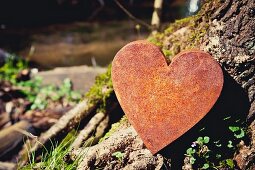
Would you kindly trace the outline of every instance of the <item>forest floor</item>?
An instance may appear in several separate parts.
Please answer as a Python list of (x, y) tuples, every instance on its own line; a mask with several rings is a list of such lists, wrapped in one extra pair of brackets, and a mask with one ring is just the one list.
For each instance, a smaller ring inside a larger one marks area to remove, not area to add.
[[(6, 60), (0, 68), (0, 137), (0, 161), (15, 162), (26, 137), (35, 137), (49, 129), (52, 125), (56, 123), (61, 116), (72, 108), (82, 99), (84, 95), (94, 83), (95, 78), (97, 74), (103, 73), (106, 69), (99, 67), (77, 66), (76, 67), (56, 68), (52, 70), (38, 72), (37, 68), (30, 68), (28, 62), (22, 59), (12, 56), (7, 56)], [(5, 165), (0, 164), (0, 170), (3, 166)]]

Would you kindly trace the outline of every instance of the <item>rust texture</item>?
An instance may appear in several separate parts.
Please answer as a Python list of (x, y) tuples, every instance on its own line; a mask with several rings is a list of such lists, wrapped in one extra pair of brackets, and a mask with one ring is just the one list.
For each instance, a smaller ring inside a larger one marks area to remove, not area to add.
[(168, 66), (164, 56), (158, 47), (144, 40), (130, 43), (121, 49), (116, 55), (113, 61), (112, 68), (112, 76), (113, 86), (118, 99), (121, 106), (130, 121), (148, 149), (154, 154), (181, 136), (196, 124), (208, 113), (215, 103), (220, 95), (223, 85), (223, 75), (220, 65), (207, 53), (196, 50), (186, 51), (179, 54), (173, 59), (172, 63)]

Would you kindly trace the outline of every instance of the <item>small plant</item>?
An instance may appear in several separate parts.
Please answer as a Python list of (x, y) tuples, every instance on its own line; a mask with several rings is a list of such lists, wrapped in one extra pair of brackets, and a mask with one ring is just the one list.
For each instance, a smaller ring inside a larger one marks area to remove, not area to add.
[(198, 170), (207, 169), (219, 169), (221, 168), (234, 169), (235, 165), (234, 160), (230, 159), (233, 154), (237, 148), (237, 144), (245, 137), (245, 131), (242, 127), (238, 126), (228, 126), (228, 128), (233, 135), (230, 134), (228, 137), (229, 140), (224, 141), (218, 140), (214, 141), (214, 140), (207, 136), (202, 137), (198, 137), (197, 140), (192, 143), (190, 148), (187, 149), (185, 155), (190, 159), (188, 159), (190, 164), (192, 165), (194, 169), (200, 169)]
[(1, 67), (0, 68), (0, 80), (8, 81), (14, 84), (17, 82), (17, 77), (20, 72), (25, 69), (28, 68), (28, 62), (25, 60), (18, 58), (13, 55), (9, 55), (8, 57), (7, 55), (7, 60), (6, 60), (4, 65)]
[(122, 161), (124, 157), (124, 153), (123, 153), (119, 151), (115, 152), (111, 155), (115, 157), (120, 161)]
[(243, 130), (244, 129), (238, 126), (229, 126), (229, 130), (234, 133), (234, 136), (238, 139), (243, 138), (245, 135), (245, 131)]
[[(69, 133), (60, 144), (51, 141), (52, 147), (51, 145), (51, 150), (46, 150), (46, 152), (45, 153), (41, 155), (41, 161), (37, 163), (35, 157), (33, 153), (31, 153), (32, 155), (29, 160), (29, 165), (22, 167), (17, 168), (21, 170), (40, 169), (45, 169), (64, 170), (62, 169), (69, 170), (73, 170), (77, 169), (78, 163), (80, 160), (82, 156), (83, 155), (78, 155), (77, 159), (75, 161), (71, 162), (69, 162), (65, 161), (65, 158), (68, 153), (69, 153), (71, 144), (75, 139), (76, 133), (77, 132), (73, 131)], [(45, 146), (44, 149), (46, 149)]]
[(18, 84), (18, 85), (27, 96), (29, 101), (32, 103), (31, 108), (32, 110), (37, 109), (42, 110), (46, 108), (50, 101), (52, 103), (56, 101), (62, 101), (62, 103), (78, 103), (81, 98), (82, 97), (80, 93), (72, 90), (72, 85), (71, 81), (67, 77), (59, 87), (51, 85), (44, 85), (46, 86), (41, 85), (42, 79), (39, 77), (35, 77), (33, 80), (25, 81)]
[(24, 60), (20, 59), (17, 59), (13, 56), (9, 56), (8, 59), (5, 64), (1, 67), (0, 68), (0, 81), (6, 81), (10, 82), (13, 86), (17, 87), (26, 97), (29, 102), (31, 102), (31, 107), (29, 108), (33, 110), (36, 109), (41, 110), (45, 109), (50, 102), (53, 103), (57, 101), (63, 103), (68, 103), (70, 104), (79, 102), (82, 96), (79, 92), (75, 91), (72, 90), (72, 84), (71, 80), (67, 78), (63, 82), (59, 87), (52, 85), (42, 85), (42, 81), (43, 81), (41, 77), (37, 76), (32, 79), (25, 81), (18, 81), (17, 79), (20, 72), (25, 69), (28, 69), (28, 62)]
[(201, 166), (200, 164), (198, 167), (198, 169), (207, 169), (211, 166), (209, 161), (210, 153), (211, 152), (206, 144), (208, 144), (210, 140), (211, 139), (207, 136), (203, 137), (198, 137), (198, 139), (194, 142), (192, 143), (191, 148), (188, 148), (186, 152), (186, 157), (187, 155), (190, 159), (190, 164), (194, 165), (195, 163), (199, 161), (199, 162), (203, 162)]

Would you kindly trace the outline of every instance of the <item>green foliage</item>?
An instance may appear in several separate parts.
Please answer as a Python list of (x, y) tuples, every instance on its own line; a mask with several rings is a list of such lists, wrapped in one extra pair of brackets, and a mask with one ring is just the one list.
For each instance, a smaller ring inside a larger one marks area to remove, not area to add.
[(231, 159), (225, 159), (227, 160), (223, 160), (220, 164), (221, 167), (227, 167), (231, 169), (234, 169), (235, 165), (233, 160)]
[(103, 100), (102, 103), (104, 104), (101, 106), (105, 107), (106, 103), (106, 99), (112, 94), (113, 90), (111, 76), (111, 65), (110, 63), (106, 72), (96, 77), (94, 85), (90, 88), (90, 90), (84, 95), (89, 98), (91, 103), (97, 102)]
[(75, 102), (73, 103), (77, 103), (81, 98), (81, 94), (77, 92), (72, 90), (72, 84), (70, 80), (71, 79), (65, 79), (62, 84), (58, 87), (53, 85), (47, 85), (43, 86), (42, 83), (42, 78), (37, 76), (30, 80), (24, 81), (17, 81), (17, 77), (19, 73), (23, 70), (28, 68), (28, 62), (20, 59), (14, 60), (14, 56), (8, 58), (7, 62), (1, 67), (0, 68), (0, 81), (7, 81), (11, 82), (13, 86), (15, 86), (19, 89), (26, 95), (26, 97), (32, 104), (30, 109), (37, 109), (42, 110), (46, 108), (49, 102), (62, 101), (64, 100), (70, 103)]
[[(193, 166), (193, 168), (201, 170), (206, 169), (214, 169), (225, 168), (229, 168), (233, 169), (235, 165), (232, 159), (228, 159), (222, 160), (222, 154), (224, 154), (225, 153), (217, 154), (213, 153), (213, 149), (212, 151), (209, 147), (210, 142), (210, 138), (207, 136), (203, 136), (205, 137), (198, 137), (196, 141), (193, 142), (190, 148), (188, 148), (185, 155), (189, 157), (190, 164), (194, 165)], [(219, 143), (219, 140), (218, 142), (214, 142), (215, 145)], [(218, 145), (218, 147), (221, 147), (223, 145)], [(213, 147), (211, 144), (210, 146), (213, 148)], [(216, 159), (217, 161), (218, 159), (218, 165), (217, 163)]]
[(120, 161), (122, 161), (124, 157), (124, 153), (123, 153), (119, 151), (115, 152), (111, 155), (115, 157)]
[(28, 62), (19, 58), (20, 59), (14, 59), (17, 58), (13, 55), (9, 55), (7, 58), (7, 60), (3, 66), (1, 67), (0, 68), (0, 81), (3, 80), (8, 81), (14, 84), (17, 82), (17, 77), (21, 70), (26, 69), (28, 66)]
[(147, 40), (153, 43), (161, 48), (166, 57), (168, 64), (174, 56), (182, 51), (192, 49), (199, 49), (200, 45), (201, 45), (201, 41), (206, 34), (209, 28), (210, 19), (210, 15), (214, 12), (210, 6), (215, 2), (211, 1), (207, 1), (199, 12), (198, 14), (181, 19), (177, 20), (173, 23), (169, 24), (169, 26), (161, 33), (151, 34), (148, 38)]
[(46, 150), (45, 154), (41, 155), (41, 162), (36, 162), (34, 155), (33, 153), (31, 158), (30, 156), (29, 163), (30, 164), (24, 167), (19, 167), (18, 169), (22, 170), (39, 169), (45, 169), (64, 170), (62, 169), (69, 170), (73, 170), (77, 169), (78, 163), (82, 156), (83, 155), (78, 156), (78, 158), (73, 162), (69, 162), (65, 160), (66, 156), (69, 153), (71, 144), (75, 140), (76, 132), (73, 131), (69, 133), (65, 138), (59, 145), (56, 143), (52, 142), (51, 150)]
[(244, 137), (245, 136), (245, 132), (244, 132), (243, 128), (236, 126), (229, 126), (229, 130), (233, 132), (235, 137), (239, 139)]
[[(209, 159), (211, 150), (205, 145), (208, 144), (210, 140), (211, 139), (207, 136), (203, 136), (205, 137), (198, 137), (196, 141), (192, 143), (191, 148), (188, 148), (186, 152), (186, 156), (190, 157), (190, 162), (193, 166), (197, 161), (201, 162), (201, 163), (197, 163), (199, 164), (198, 167), (200, 169), (207, 169), (211, 166), (210, 163)], [(202, 165), (200, 164), (202, 163)]]
[[(194, 169), (219, 169), (221, 168), (234, 169), (235, 165), (232, 159), (230, 159), (233, 155), (234, 153), (237, 149), (237, 144), (246, 137), (246, 134), (244, 128), (242, 127), (246, 126), (238, 120), (237, 121), (233, 118), (229, 116), (226, 120), (226, 118), (223, 119), (228, 125), (226, 130), (229, 130), (229, 135), (224, 137), (225, 141), (219, 140), (215, 140), (215, 136), (212, 138), (208, 136), (201, 136), (196, 139), (191, 145), (191, 147), (186, 150), (186, 154), (185, 155), (189, 157), (189, 161), (191, 165), (192, 164)], [(235, 125), (233, 126), (233, 122), (235, 122)], [(198, 132), (201, 133), (203, 132)]]
[(147, 40), (152, 43), (156, 45), (161, 48), (163, 47), (163, 42), (162, 41), (164, 37), (164, 34), (162, 33), (156, 33), (158, 34), (154, 34), (148, 37)]
[(32, 103), (31, 108), (32, 109), (37, 109), (41, 110), (45, 109), (50, 102), (61, 101), (66, 100), (66, 101), (71, 103), (72, 102), (76, 103), (82, 98), (81, 94), (77, 92), (72, 90), (72, 85), (70, 79), (65, 79), (62, 84), (58, 87), (53, 85), (47, 85), (43, 86), (42, 83), (42, 78), (37, 76), (33, 79), (26, 81), (22, 81), (17, 83), (16, 86), (21, 89), (22, 92), (26, 95), (28, 100)]

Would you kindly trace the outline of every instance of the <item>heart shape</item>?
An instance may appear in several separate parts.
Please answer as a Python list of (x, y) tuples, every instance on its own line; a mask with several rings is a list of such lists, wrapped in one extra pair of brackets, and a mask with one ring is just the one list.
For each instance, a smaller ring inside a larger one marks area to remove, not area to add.
[(181, 136), (196, 124), (208, 113), (215, 103), (220, 95), (223, 85), (223, 73), (221, 68), (217, 62), (207, 53), (198, 50), (194, 50), (183, 52), (174, 57), (170, 65), (168, 66), (164, 56), (158, 47), (146, 41), (142, 40), (129, 43), (120, 50), (116, 55), (112, 64), (112, 77), (113, 87), (119, 102), (128, 119), (139, 135), (148, 149), (154, 154)]

